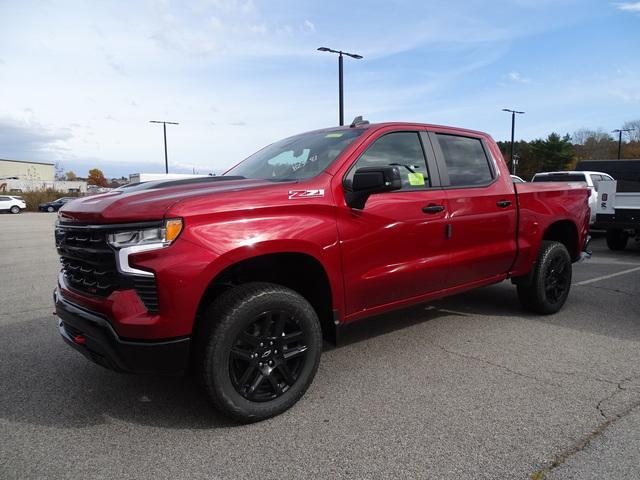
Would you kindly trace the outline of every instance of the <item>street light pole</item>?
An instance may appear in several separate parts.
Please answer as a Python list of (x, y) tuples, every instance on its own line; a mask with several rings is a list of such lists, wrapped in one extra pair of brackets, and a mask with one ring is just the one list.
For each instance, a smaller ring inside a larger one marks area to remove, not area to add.
[(335, 50), (325, 47), (320, 47), (316, 50), (324, 52), (336, 53), (338, 54), (339, 78), (339, 125), (342, 126), (344, 125), (344, 95), (343, 88), (344, 84), (343, 79), (343, 55), (346, 55), (355, 59), (362, 59), (363, 57), (362, 55), (345, 52), (339, 50)]
[(514, 161), (514, 144), (515, 122), (515, 114), (524, 114), (525, 112), (505, 108), (501, 110), (512, 114), (511, 131), (510, 161), (512, 165), (512, 169), (514, 176), (516, 171), (516, 167)]
[(615, 129), (614, 131), (613, 129), (613, 133), (619, 133), (618, 152), (618, 153), (617, 159), (620, 160), (621, 159), (622, 147), (622, 136), (623, 132), (629, 132), (633, 130), (631, 129)]
[(158, 123), (163, 124), (164, 141), (165, 161), (165, 173), (168, 174), (168, 160), (167, 147), (166, 126), (168, 124), (174, 125), (178, 125), (180, 123), (175, 122), (161, 121), (150, 121), (150, 123)]

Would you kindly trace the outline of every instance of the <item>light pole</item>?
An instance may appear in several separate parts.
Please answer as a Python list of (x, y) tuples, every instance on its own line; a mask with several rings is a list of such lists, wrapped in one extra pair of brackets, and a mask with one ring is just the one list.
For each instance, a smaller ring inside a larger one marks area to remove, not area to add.
[(526, 112), (503, 108), (502, 111), (506, 112), (510, 112), (512, 114), (511, 135), (511, 139), (510, 158), (512, 166), (513, 173), (515, 176), (514, 152), (514, 143), (515, 121), (515, 114), (523, 114)]
[(625, 132), (629, 132), (633, 130), (631, 129), (616, 129), (611, 132), (613, 133), (619, 133), (618, 150), (618, 154), (617, 159), (619, 160), (621, 159), (622, 145), (622, 133)]
[(339, 54), (338, 60), (339, 64), (339, 125), (342, 126), (344, 125), (344, 111), (343, 88), (343, 55), (346, 55), (352, 58), (357, 59), (362, 59), (363, 56), (356, 54), (335, 50), (325, 47), (320, 47), (316, 50), (324, 52), (336, 53)]
[(168, 161), (167, 148), (166, 129), (166, 125), (169, 124), (173, 125), (177, 125), (180, 124), (176, 122), (160, 121), (150, 121), (150, 123), (156, 123), (163, 124), (164, 139), (165, 161), (165, 173), (168, 174)]

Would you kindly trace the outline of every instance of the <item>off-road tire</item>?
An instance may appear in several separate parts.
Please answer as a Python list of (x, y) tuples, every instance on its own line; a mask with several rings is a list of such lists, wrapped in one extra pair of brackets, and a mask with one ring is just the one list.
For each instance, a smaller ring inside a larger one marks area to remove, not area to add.
[[(310, 385), (318, 368), (322, 346), (322, 336), (320, 324), (316, 312), (306, 299), (293, 290), (279, 285), (263, 282), (252, 282), (235, 287), (225, 292), (208, 307), (203, 316), (194, 335), (194, 360), (195, 374), (209, 398), (220, 411), (239, 422), (248, 423), (263, 420), (281, 413), (293, 406), (303, 395)], [(232, 380), (232, 350), (245, 329), (257, 323), (255, 319), (270, 311), (286, 312), (287, 318), (298, 326), (303, 333), (306, 347), (299, 372), (292, 384), (287, 386), (288, 389), (272, 400), (252, 401), (241, 394)]]
[(527, 284), (518, 284), (517, 289), (519, 300), (526, 309), (539, 314), (554, 314), (564, 305), (570, 290), (572, 273), (572, 265), (570, 256), (565, 246), (559, 242), (551, 241), (542, 241), (535, 265), (531, 282)]

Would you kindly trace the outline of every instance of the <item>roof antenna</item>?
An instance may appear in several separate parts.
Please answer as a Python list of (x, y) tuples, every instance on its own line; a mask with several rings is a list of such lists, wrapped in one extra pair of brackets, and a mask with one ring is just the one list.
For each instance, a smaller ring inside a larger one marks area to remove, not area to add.
[(350, 128), (353, 128), (362, 125), (367, 125), (371, 122), (362, 119), (364, 118), (360, 115), (355, 117), (350, 126)]

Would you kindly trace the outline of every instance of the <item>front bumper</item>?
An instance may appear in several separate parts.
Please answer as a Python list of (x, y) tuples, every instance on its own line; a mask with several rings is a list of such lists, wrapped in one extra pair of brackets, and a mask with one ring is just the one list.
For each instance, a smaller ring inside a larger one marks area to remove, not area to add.
[(177, 374), (185, 371), (188, 367), (190, 338), (186, 337), (160, 341), (138, 341), (120, 338), (105, 317), (80, 307), (64, 299), (57, 290), (53, 292), (56, 313), (59, 318), (59, 328), (62, 338), (70, 345), (92, 361), (112, 370), (129, 373), (166, 374)]

